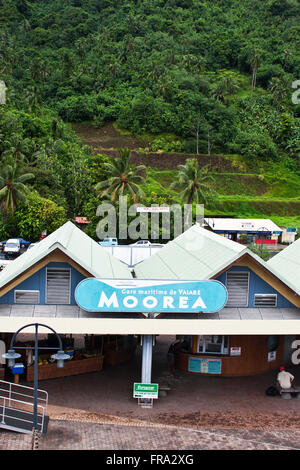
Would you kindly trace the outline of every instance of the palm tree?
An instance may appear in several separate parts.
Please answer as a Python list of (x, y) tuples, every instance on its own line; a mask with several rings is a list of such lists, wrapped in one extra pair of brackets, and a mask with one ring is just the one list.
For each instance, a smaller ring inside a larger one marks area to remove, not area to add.
[(10, 140), (4, 142), (5, 147), (7, 148), (2, 154), (2, 162), (4, 157), (13, 157), (14, 159), (21, 160), (25, 159), (27, 154), (29, 153), (30, 145), (30, 139), (28, 138), (23, 139), (20, 135), (16, 134), (12, 134), (10, 138)]
[(7, 162), (2, 169), (0, 176), (0, 206), (6, 216), (13, 213), (20, 202), (26, 202), (29, 191), (28, 187), (26, 186), (26, 182), (34, 178), (34, 174), (28, 173), (23, 174), (23, 168), (22, 161), (18, 160), (13, 160), (11, 157)]
[(144, 193), (140, 187), (140, 184), (145, 184), (145, 180), (142, 176), (137, 174), (139, 171), (147, 169), (144, 165), (132, 166), (130, 163), (131, 154), (129, 148), (118, 149), (118, 156), (115, 158), (111, 158), (109, 162), (103, 164), (103, 172), (106, 179), (98, 183), (95, 187), (96, 191), (99, 191), (99, 197), (103, 199), (108, 198), (113, 202), (115, 202), (118, 196), (122, 196), (128, 194), (132, 197), (134, 203), (139, 202), (140, 198), (144, 196)]
[(185, 165), (178, 165), (178, 181), (174, 182), (170, 185), (170, 189), (180, 190), (179, 194), (183, 203), (191, 204), (194, 200), (196, 203), (207, 202), (206, 192), (211, 192), (213, 191), (209, 181), (214, 181), (214, 178), (209, 174), (210, 168), (208, 164), (199, 169), (197, 158), (193, 158), (191, 159), (187, 159)]

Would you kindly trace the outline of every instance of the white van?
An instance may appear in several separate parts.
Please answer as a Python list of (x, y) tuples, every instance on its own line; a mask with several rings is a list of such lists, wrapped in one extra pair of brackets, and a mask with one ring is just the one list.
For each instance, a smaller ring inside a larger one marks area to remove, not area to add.
[(19, 254), (21, 249), (20, 242), (20, 240), (18, 239), (8, 239), (6, 243), (3, 252), (4, 250), (4, 253), (13, 255), (14, 254)]

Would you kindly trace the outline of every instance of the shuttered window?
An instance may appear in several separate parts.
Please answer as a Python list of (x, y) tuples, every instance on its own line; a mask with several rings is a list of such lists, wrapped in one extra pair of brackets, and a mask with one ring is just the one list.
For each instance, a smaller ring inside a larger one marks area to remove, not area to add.
[(226, 306), (229, 307), (248, 307), (249, 281), (249, 272), (241, 272), (233, 271), (231, 272), (227, 272), (226, 285), (228, 292), (228, 300)]
[(40, 292), (37, 290), (15, 290), (14, 293), (14, 298), (15, 304), (27, 304), (31, 305), (35, 304), (39, 304), (40, 300), (39, 301), (40, 294), (39, 296)]
[(70, 269), (46, 268), (46, 304), (70, 304), (70, 281), (71, 276)]
[(254, 306), (257, 307), (276, 307), (277, 305), (277, 294), (255, 294), (254, 299)]

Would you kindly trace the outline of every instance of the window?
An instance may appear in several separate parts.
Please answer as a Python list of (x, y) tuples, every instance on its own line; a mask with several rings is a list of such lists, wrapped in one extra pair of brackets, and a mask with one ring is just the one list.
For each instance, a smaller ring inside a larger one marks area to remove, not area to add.
[(277, 307), (277, 294), (255, 294), (254, 297), (254, 306), (257, 307)]
[(39, 304), (40, 302), (39, 298), (40, 294), (39, 290), (15, 290), (14, 293), (14, 303), (17, 304), (28, 304), (30, 305), (35, 304)]
[(70, 304), (70, 289), (71, 273), (69, 268), (46, 268), (46, 304)]
[(229, 307), (248, 307), (249, 282), (249, 272), (241, 271), (231, 271), (227, 272), (226, 281), (226, 285), (228, 293), (228, 300), (226, 306)]
[(213, 335), (209, 336), (199, 335), (198, 338), (197, 351), (198, 353), (215, 354), (228, 354), (228, 342), (229, 344), (228, 336)]

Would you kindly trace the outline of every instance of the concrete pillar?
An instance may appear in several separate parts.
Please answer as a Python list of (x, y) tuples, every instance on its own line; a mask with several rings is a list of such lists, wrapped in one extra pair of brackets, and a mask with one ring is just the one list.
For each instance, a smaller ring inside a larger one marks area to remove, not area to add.
[(143, 335), (142, 338), (142, 372), (141, 383), (151, 383), (152, 361), (153, 336), (154, 335)]

